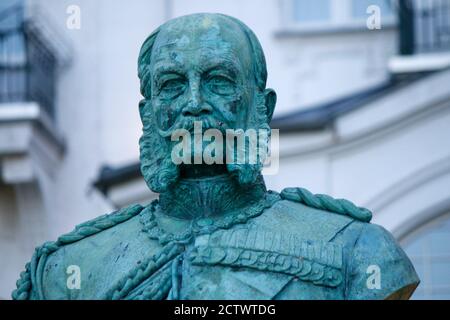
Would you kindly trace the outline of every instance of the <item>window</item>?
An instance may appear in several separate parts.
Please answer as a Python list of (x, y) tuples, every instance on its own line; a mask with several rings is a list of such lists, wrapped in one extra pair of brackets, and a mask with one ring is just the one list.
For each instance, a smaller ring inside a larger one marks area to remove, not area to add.
[(26, 87), (25, 67), (26, 61), (25, 36), (21, 26), (23, 22), (23, 1), (15, 0), (3, 0), (0, 3), (0, 89), (0, 102), (11, 102), (18, 101), (23, 99), (23, 93)]
[(4, 30), (7, 28), (9, 28), (17, 26), (21, 23), (23, 18), (22, 15), (11, 15), (10, 12), (13, 11), (17, 11), (15, 9), (23, 5), (23, 0), (3, 0), (1, 1), (0, 2), (0, 30)]
[(297, 0), (293, 2), (293, 8), (294, 20), (300, 22), (325, 21), (330, 20), (330, 0), (299, 1)]
[(28, 28), (30, 21), (24, 19), (25, 2), (22, 0), (1, 0), (0, 5), (0, 103), (21, 102), (33, 101), (38, 103), (44, 112), (53, 119), (54, 115), (55, 85), (57, 62), (55, 53), (47, 38), (40, 28)]
[(365, 19), (367, 16), (367, 10), (370, 6), (375, 5), (379, 7), (380, 9), (381, 16), (386, 18), (387, 17), (392, 18), (394, 15), (394, 10), (393, 6), (392, 1), (388, 0), (351, 0), (351, 16), (355, 18), (361, 18)]
[(438, 218), (437, 218), (409, 234), (402, 242), (404, 248), (413, 263), (418, 274), (421, 280), (421, 283), (413, 295), (412, 299), (450, 299), (450, 212)]
[(394, 25), (396, 18), (394, 7), (392, 0), (284, 0), (283, 5), (283, 20), (286, 28), (295, 28), (301, 30), (306, 30), (310, 27), (321, 29), (326, 28), (330, 29), (335, 28), (355, 27), (360, 28), (366, 26), (366, 20), (372, 13), (366, 10), (373, 5), (380, 7), (381, 21), (381, 25)]

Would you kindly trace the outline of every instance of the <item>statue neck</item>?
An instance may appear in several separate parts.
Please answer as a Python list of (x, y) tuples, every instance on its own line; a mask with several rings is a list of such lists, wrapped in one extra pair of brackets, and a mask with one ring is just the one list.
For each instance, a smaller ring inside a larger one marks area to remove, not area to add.
[(219, 216), (231, 211), (239, 209), (243, 209), (250, 204), (265, 197), (266, 189), (264, 181), (261, 175), (254, 184), (246, 186), (241, 186), (230, 174), (223, 174), (218, 176), (198, 178), (187, 178), (181, 179), (168, 191), (160, 194), (159, 201), (159, 206), (164, 213), (170, 216), (183, 219), (191, 219), (207, 217)]

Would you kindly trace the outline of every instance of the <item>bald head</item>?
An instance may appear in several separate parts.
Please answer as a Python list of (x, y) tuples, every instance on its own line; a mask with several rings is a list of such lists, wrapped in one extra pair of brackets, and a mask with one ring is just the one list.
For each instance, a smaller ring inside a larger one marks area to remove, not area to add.
[[(160, 58), (160, 54), (170, 54), (170, 49), (187, 49), (196, 50), (201, 46), (208, 48), (212, 51), (219, 49), (218, 54), (224, 49), (228, 49), (236, 54), (239, 58), (239, 62), (251, 72), (257, 87), (261, 90), (265, 89), (267, 78), (266, 62), (262, 48), (258, 40), (252, 31), (243, 23), (237, 19), (222, 14), (204, 13), (200, 13), (179, 17), (171, 20), (161, 26), (150, 35), (145, 41), (141, 49), (138, 62), (139, 77), (141, 80), (141, 91), (144, 96), (149, 98), (151, 85), (150, 78), (150, 73), (155, 61), (154, 59)], [(182, 62), (175, 54), (174, 61)]]

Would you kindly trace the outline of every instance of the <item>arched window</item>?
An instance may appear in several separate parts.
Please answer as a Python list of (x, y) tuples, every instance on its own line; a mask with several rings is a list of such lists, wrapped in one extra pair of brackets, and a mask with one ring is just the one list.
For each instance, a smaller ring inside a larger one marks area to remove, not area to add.
[(412, 261), (421, 280), (421, 282), (411, 299), (450, 299), (450, 212), (434, 219), (411, 232), (401, 240), (402, 245), (405, 251)]

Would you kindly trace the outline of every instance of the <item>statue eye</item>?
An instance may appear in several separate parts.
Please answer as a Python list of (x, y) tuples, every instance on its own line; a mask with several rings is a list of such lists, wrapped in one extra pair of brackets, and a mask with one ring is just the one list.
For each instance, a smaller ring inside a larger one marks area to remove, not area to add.
[(233, 81), (227, 77), (218, 75), (214, 75), (214, 76), (209, 77), (206, 82), (206, 84), (209, 90), (217, 94), (222, 95), (230, 95), (234, 93), (235, 93), (235, 85), (234, 81)]
[(186, 87), (186, 82), (181, 78), (173, 78), (175, 79), (170, 79), (162, 83), (160, 91), (162, 95), (166, 98), (173, 98), (178, 96), (183, 93)]

